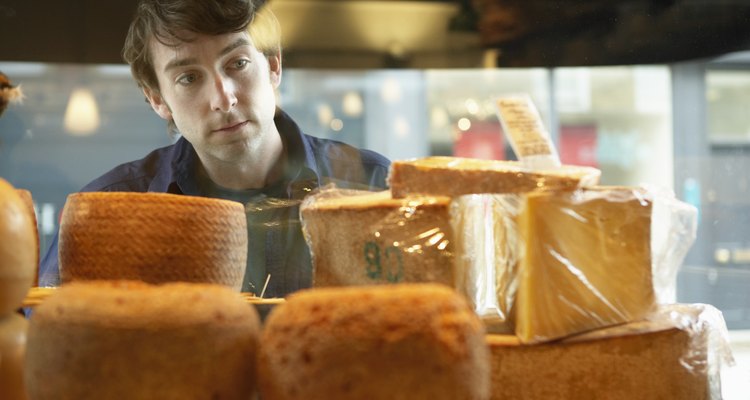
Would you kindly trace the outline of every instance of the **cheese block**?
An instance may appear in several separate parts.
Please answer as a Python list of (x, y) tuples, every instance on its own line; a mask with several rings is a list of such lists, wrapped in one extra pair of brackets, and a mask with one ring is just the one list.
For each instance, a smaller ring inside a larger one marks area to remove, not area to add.
[(27, 206), (14, 187), (0, 177), (0, 316), (5, 315), (19, 308), (28, 291), (32, 286), (37, 272), (39, 253), (37, 248), (36, 229), (35, 223), (30, 217)]
[(23, 377), (25, 348), (28, 323), (22, 316), (16, 313), (10, 313), (0, 317), (0, 391), (3, 400), (26, 400), (27, 398)]
[(519, 281), (516, 302), (515, 333), (525, 343), (550, 340), (607, 326), (641, 319), (656, 306), (651, 267), (650, 233), (652, 202), (644, 191), (634, 188), (612, 187), (600, 187), (596, 189), (567, 192), (536, 192), (527, 194), (519, 219), (519, 233), (523, 242), (520, 256)]
[(373, 192), (330, 189), (308, 197), (301, 206), (303, 230), (311, 251), (313, 266), (313, 287), (328, 286), (361, 285), (413, 282), (434, 282), (454, 286), (454, 276), (451, 243), (452, 232), (449, 213), (450, 199), (446, 197), (413, 197), (405, 199), (391, 199), (389, 191)]
[(601, 173), (598, 169), (590, 167), (565, 165), (558, 169), (550, 170), (531, 170), (523, 167), (519, 162), (475, 159), (440, 156), (394, 161), (391, 165), (388, 179), (393, 198), (399, 198), (416, 194), (426, 195), (455, 196), (476, 193), (521, 193), (538, 189), (574, 189), (578, 187), (592, 186), (597, 184)]
[(705, 365), (708, 361), (707, 338), (702, 332), (692, 332), (666, 323), (642, 321), (596, 331), (557, 342), (523, 346), (515, 336), (501, 335), (487, 335), (487, 340), (492, 356), (492, 399), (557, 400), (586, 399), (630, 400), (634, 399), (645, 400), (676, 399), (685, 400), (704, 400), (716, 398), (718, 374), (710, 375), (709, 369), (696, 367), (690, 363)]
[(256, 387), (255, 360), (260, 332), (260, 322), (256, 311), (245, 302), (239, 294), (221, 285), (181, 283), (170, 283), (158, 286), (132, 281), (84, 281), (65, 284), (36, 308), (30, 320), (25, 371), (26, 386), (33, 400), (57, 399), (116, 399), (125, 397), (132, 400), (144, 399), (252, 399)]
[(240, 290), (246, 267), (247, 251), (247, 224), (243, 204), (225, 200), (160, 193), (92, 192), (71, 194), (63, 210), (60, 226), (59, 253), (60, 276), (63, 284), (79, 280), (111, 279), (138, 280), (150, 283), (159, 283), (175, 281), (216, 283)]
[(352, 288), (317, 288), (297, 292), (273, 310), (264, 327), (258, 367), (261, 396), (264, 400), (304, 399), (311, 400), (333, 399), (408, 400), (434, 400), (487, 399), (489, 395), (489, 359), (482, 324), (462, 297), (446, 286), (434, 284), (404, 284), (367, 286)]

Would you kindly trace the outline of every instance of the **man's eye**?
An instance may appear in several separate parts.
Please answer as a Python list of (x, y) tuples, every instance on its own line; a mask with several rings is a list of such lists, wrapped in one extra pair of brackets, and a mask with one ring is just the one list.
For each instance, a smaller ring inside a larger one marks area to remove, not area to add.
[(188, 85), (192, 83), (197, 79), (195, 75), (193, 74), (185, 74), (187, 75), (183, 75), (178, 78), (177, 82), (182, 85)]
[(239, 59), (234, 62), (234, 68), (238, 69), (242, 69), (248, 65), (249, 61), (245, 59)]

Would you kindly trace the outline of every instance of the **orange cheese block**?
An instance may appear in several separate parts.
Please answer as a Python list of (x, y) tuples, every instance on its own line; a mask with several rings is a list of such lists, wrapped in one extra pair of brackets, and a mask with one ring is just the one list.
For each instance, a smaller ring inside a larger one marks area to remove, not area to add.
[(239, 294), (222, 285), (171, 283), (158, 286), (132, 281), (92, 281), (65, 284), (38, 306), (30, 320), (25, 371), (26, 386), (32, 399), (179, 399), (250, 399), (256, 390), (255, 361), (260, 331), (260, 322), (257, 312), (245, 302)]
[(598, 169), (590, 167), (566, 165), (554, 170), (535, 171), (523, 167), (519, 162), (476, 159), (440, 156), (395, 161), (391, 164), (388, 180), (393, 197), (398, 198), (416, 194), (454, 197), (467, 194), (482, 193), (521, 193), (539, 189), (573, 189), (597, 184), (601, 173)]
[(717, 393), (718, 376), (710, 376), (705, 366), (708, 361), (708, 337), (705, 332), (685, 330), (664, 323), (643, 321), (595, 331), (558, 342), (529, 345), (523, 345), (515, 336), (497, 335), (488, 335), (487, 340), (492, 356), (492, 400), (514, 399), (539, 400), (599, 399), (618, 400), (657, 400), (661, 399), (706, 400), (714, 398), (712, 394)]
[(451, 241), (452, 232), (449, 213), (450, 199), (446, 197), (413, 197), (405, 199), (392, 199), (388, 191), (375, 192), (331, 190), (308, 198), (301, 207), (303, 230), (311, 251), (314, 272), (313, 283), (314, 287), (419, 282), (434, 282), (453, 286), (455, 282)]
[(111, 279), (139, 280), (150, 283), (158, 283), (175, 281), (217, 283), (240, 290), (246, 266), (247, 252), (247, 224), (244, 208), (240, 203), (217, 199), (158, 193), (94, 192), (70, 194), (63, 210), (60, 228), (59, 251), (60, 273), (62, 284), (78, 280)]
[(0, 317), (20, 307), (37, 274), (39, 253), (36, 235), (36, 226), (28, 210), (27, 206), (14, 187), (0, 177)]
[(283, 304), (276, 307), (266, 321), (259, 360), (259, 383), (263, 400), (304, 399), (310, 400), (329, 399), (414, 400), (427, 399), (434, 400), (487, 399), (489, 395), (489, 362), (482, 324), (462, 297), (443, 285), (429, 284), (403, 284), (345, 288), (316, 288), (295, 293)]

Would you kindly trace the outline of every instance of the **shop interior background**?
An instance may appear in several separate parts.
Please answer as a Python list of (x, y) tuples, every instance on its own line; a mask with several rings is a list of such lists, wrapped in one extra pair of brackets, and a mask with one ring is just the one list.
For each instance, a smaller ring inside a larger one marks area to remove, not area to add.
[[(725, 381), (725, 399), (750, 392), (750, 257), (750, 114), (750, 47), (697, 58), (611, 65), (558, 65), (503, 66), (498, 52), (481, 48), (474, 33), (460, 26), (468, 1), (348, 1), (342, 2), (271, 0), (268, 5), (277, 13), (284, 29), (285, 69), (278, 100), (308, 134), (336, 139), (380, 152), (392, 159), (444, 155), (511, 160), (514, 156), (502, 133), (493, 101), (499, 94), (530, 93), (565, 162), (601, 168), (603, 185), (654, 185), (672, 190), (681, 199), (699, 209), (698, 236), (678, 275), (678, 302), (711, 304), (721, 309), (730, 330), (738, 363)], [(120, 5), (100, 5), (98, 21), (67, 29), (56, 12), (37, 14), (50, 27), (44, 35), (70, 36), (70, 43), (54, 42), (50, 47), (15, 51), (6, 34), (0, 53), (0, 70), (23, 88), (25, 101), (10, 106), (0, 120), (0, 175), (18, 187), (30, 190), (35, 199), (43, 250), (57, 228), (59, 215), (67, 195), (121, 162), (143, 157), (152, 149), (172, 143), (163, 121), (154, 114), (131, 79), (129, 69), (118, 61), (120, 45), (101, 48), (91, 36)], [(79, 1), (66, 9), (71, 21), (84, 16), (93, 2)], [(27, 6), (16, 0), (1, 0), (0, 18), (13, 18), (7, 13)], [(320, 30), (314, 37), (300, 27), (310, 25), (304, 18), (315, 20)], [(100, 43), (121, 42), (121, 37), (99, 36)], [(114, 26), (122, 23), (120, 18), (108, 22)]]

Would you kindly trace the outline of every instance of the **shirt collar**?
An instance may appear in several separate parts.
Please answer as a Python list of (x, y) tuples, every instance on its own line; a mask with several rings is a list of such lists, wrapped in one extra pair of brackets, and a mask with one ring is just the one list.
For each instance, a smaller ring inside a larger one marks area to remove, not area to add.
[[(308, 138), (288, 114), (277, 107), (274, 120), (283, 141), (287, 155), (287, 169), (286, 173), (287, 189), (287, 195), (291, 198), (300, 198), (321, 185), (314, 153)], [(196, 174), (199, 159), (193, 146), (184, 137), (180, 137), (174, 145), (174, 156), (172, 162), (173, 179), (167, 191), (173, 193), (179, 193), (187, 195), (201, 195)]]

